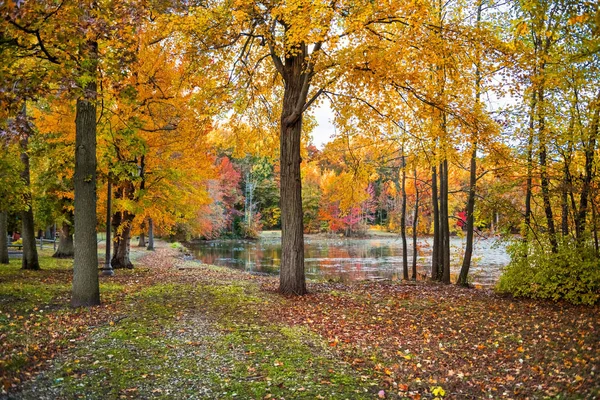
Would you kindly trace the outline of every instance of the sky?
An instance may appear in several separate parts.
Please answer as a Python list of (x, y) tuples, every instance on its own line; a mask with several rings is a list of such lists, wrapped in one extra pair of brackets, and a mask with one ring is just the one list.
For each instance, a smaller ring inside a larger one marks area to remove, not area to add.
[(336, 134), (335, 128), (332, 123), (333, 117), (333, 111), (331, 110), (329, 100), (326, 99), (314, 109), (313, 114), (315, 117), (318, 125), (312, 132), (313, 143), (317, 148), (322, 149), (325, 143), (332, 141), (332, 135)]

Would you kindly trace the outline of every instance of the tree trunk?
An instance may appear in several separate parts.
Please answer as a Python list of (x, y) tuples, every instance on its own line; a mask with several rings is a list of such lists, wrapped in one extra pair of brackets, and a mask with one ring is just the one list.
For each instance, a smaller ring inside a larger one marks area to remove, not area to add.
[(594, 197), (590, 195), (590, 200), (592, 208), (592, 213), (594, 244), (596, 254), (600, 257), (600, 242), (598, 234), (597, 215), (596, 210), (596, 206), (594, 203)]
[[(547, 171), (547, 152), (545, 136), (545, 118), (543, 114), (543, 111), (538, 109), (538, 123), (539, 151), (540, 177), (543, 202), (547, 223), (548, 234), (553, 254), (558, 252), (558, 246), (551, 202), (550, 199), (550, 182)], [(544, 99), (544, 90), (541, 86), (538, 91), (539, 108), (543, 107)]]
[(120, 233), (117, 233), (115, 239), (114, 253), (111, 262), (112, 269), (126, 268), (131, 269), (134, 267), (129, 257), (130, 253), (131, 225), (131, 220), (134, 218), (128, 213), (124, 211), (122, 226), (120, 229)]
[(287, 54), (285, 58), (284, 72), (285, 86), (280, 131), (280, 192), (282, 239), (282, 248), (279, 291), (283, 294), (303, 295), (307, 293), (304, 266), (303, 215), (302, 207), (300, 166), (301, 162), (300, 152), (303, 111), (307, 95), (309, 77), (305, 76), (305, 68), (306, 46), (296, 52)]
[(439, 204), (438, 195), (438, 187), (437, 183), (438, 179), (437, 169), (434, 165), (432, 168), (432, 195), (433, 217), (434, 227), (432, 251), (432, 266), (431, 279), (436, 281), (440, 280), (440, 250), (441, 240)]
[(467, 233), (465, 251), (461, 269), (457, 283), (462, 286), (468, 286), (468, 275), (471, 264), (473, 250), (474, 232), (474, 209), (475, 203), (476, 179), (476, 168), (477, 142), (475, 137), (472, 143), (470, 166), (470, 170), (469, 191), (467, 203), (467, 216), (466, 227)]
[(450, 283), (450, 249), (449, 220), (448, 197), (448, 161), (444, 155), (444, 159), (440, 166), (440, 184), (441, 188), (440, 215), (441, 218), (440, 223), (442, 243), (441, 244), (442, 274), (442, 283)]
[[(84, 95), (76, 101), (76, 143), (74, 181), (75, 196), (74, 201), (74, 254), (73, 281), (71, 303), (71, 307), (100, 305), (98, 270), (98, 256), (96, 227), (97, 221), (96, 206), (96, 107), (97, 88), (95, 79), (86, 85)], [(97, 42), (87, 42), (91, 54), (90, 60), (92, 65), (90, 75), (96, 77), (96, 62)]]
[[(526, 244), (528, 241), (528, 237), (531, 226), (531, 205), (533, 181), (533, 155), (534, 133), (535, 110), (537, 106), (537, 94), (533, 92), (532, 97), (530, 110), (529, 131), (528, 145), (527, 152), (527, 169), (526, 188), (525, 207), (523, 239)], [(528, 255), (526, 251), (524, 255)]]
[(40, 269), (36, 244), (34, 220), (31, 197), (30, 178), (30, 162), (28, 152), (27, 154), (30, 131), (27, 119), (26, 110), (26, 105), (24, 105), (22, 113), (23, 123), (23, 136), (20, 142), (22, 150), (20, 157), (23, 164), (23, 169), (21, 173), (21, 178), (25, 185), (24, 201), (26, 209), (21, 212), (22, 224), (22, 241), (23, 245), (22, 250), (22, 269), (31, 270), (38, 270)]
[[(305, 281), (304, 262), (303, 220), (301, 194), (300, 159), (300, 149), (302, 118), (290, 125), (284, 123), (284, 117), (289, 111), (289, 106), (284, 99), (284, 110), (282, 116), (282, 124), (280, 136), (280, 154), (281, 158), (280, 179), (281, 218), (282, 234), (282, 249), (279, 291), (284, 294), (302, 295), (307, 293)], [(289, 93), (292, 85), (287, 85), (285, 97), (295, 97), (293, 93)]]
[(71, 231), (71, 228), (67, 221), (62, 222), (62, 228), (60, 232), (60, 235), (58, 247), (56, 251), (52, 257), (57, 258), (73, 258), (74, 254), (74, 246), (73, 235)]
[(147, 250), (149, 250), (153, 251), (154, 249), (154, 235), (153, 230), (154, 230), (153, 226), (153, 222), (152, 218), (149, 218), (148, 221), (148, 243)]
[(408, 280), (409, 279), (407, 251), (406, 223), (406, 203), (407, 199), (406, 190), (406, 174), (404, 153), (404, 149), (402, 147), (402, 156), (401, 160), (402, 164), (402, 174), (401, 189), (402, 197), (401, 220), (401, 231), (403, 250), (402, 249), (403, 271), (403, 280)]
[(0, 264), (9, 264), (8, 243), (8, 215), (6, 211), (0, 211)]
[(417, 170), (415, 166), (414, 173), (414, 180), (415, 198), (415, 202), (413, 222), (412, 226), (413, 230), (412, 234), (413, 242), (412, 276), (412, 280), (417, 280), (417, 258), (418, 254), (417, 247), (417, 235), (419, 204), (419, 190), (417, 182)]
[[(141, 231), (139, 235), (138, 247), (145, 247), (146, 245), (145, 235), (144, 231)], [(141, 228), (144, 229), (144, 227)]]
[(588, 206), (588, 198), (590, 194), (594, 171), (593, 170), (596, 147), (596, 140), (599, 128), (600, 110), (600, 91), (594, 102), (595, 109), (590, 127), (589, 137), (587, 143), (584, 143), (585, 163), (584, 169), (585, 173), (581, 192), (578, 212), (576, 218), (576, 235), (578, 242), (582, 242), (584, 238)]
[[(467, 217), (466, 226), (467, 234), (465, 252), (461, 269), (457, 283), (462, 286), (468, 286), (468, 275), (471, 264), (473, 250), (474, 230), (474, 214), (477, 174), (477, 157), (478, 135), (476, 126), (472, 132), (471, 147), (469, 190), (467, 204)], [(475, 103), (478, 110), (480, 106), (481, 86), (481, 74), (480, 65), (481, 55), (477, 50), (476, 57)], [(479, 0), (477, 6), (477, 13), (476, 26), (479, 27), (481, 19), (482, 7), (482, 0)]]
[(563, 181), (561, 187), (561, 232), (564, 237), (568, 236), (569, 234), (568, 215), (569, 211), (568, 204), (568, 188), (569, 168), (568, 163), (565, 157), (564, 164), (564, 168)]
[[(131, 262), (129, 257), (130, 253), (130, 244), (132, 223), (134, 218), (134, 215), (125, 210), (120, 212), (116, 213), (113, 223), (115, 235), (115, 240), (114, 251), (111, 263), (113, 269), (126, 268), (133, 269), (133, 265)], [(129, 199), (133, 199), (134, 189), (133, 182), (127, 181), (121, 191), (122, 193), (121, 198)]]
[[(145, 189), (145, 157), (146, 156), (142, 155), (140, 161), (140, 176), (141, 180), (140, 185), (140, 189), (138, 193), (142, 194)], [(140, 229), (141, 231), (139, 237), (138, 247), (144, 247), (146, 246), (145, 235), (145, 222), (142, 222), (141, 225)], [(139, 200), (139, 196), (138, 199), (136, 200)]]

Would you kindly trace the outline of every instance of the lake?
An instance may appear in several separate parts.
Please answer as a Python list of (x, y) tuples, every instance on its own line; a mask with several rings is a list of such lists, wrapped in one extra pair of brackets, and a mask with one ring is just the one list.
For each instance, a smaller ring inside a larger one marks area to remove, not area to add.
[[(402, 276), (402, 242), (399, 236), (388, 234), (380, 234), (369, 238), (326, 238), (314, 235), (305, 235), (305, 269), (307, 277), (345, 282), (363, 280), (376, 280), (381, 279), (400, 280)], [(194, 242), (186, 245), (197, 260), (209, 264), (230, 267), (250, 272), (273, 274), (278, 274), (281, 253), (280, 232), (263, 232), (260, 240), (219, 240)], [(501, 269), (510, 261), (504, 243), (495, 238), (476, 238), (470, 276), (473, 283), (479, 286), (491, 286), (496, 283), (501, 273)], [(417, 267), (419, 274), (429, 275), (431, 258), (432, 238), (420, 236), (417, 243), (418, 256)], [(460, 270), (464, 248), (464, 238), (451, 237), (451, 272), (454, 282)], [(409, 272), (412, 265), (412, 240), (408, 241)]]

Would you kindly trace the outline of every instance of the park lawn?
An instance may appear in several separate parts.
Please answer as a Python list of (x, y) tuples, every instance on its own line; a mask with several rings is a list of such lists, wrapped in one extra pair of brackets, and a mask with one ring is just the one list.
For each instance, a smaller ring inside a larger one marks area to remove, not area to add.
[(276, 293), (277, 280), (183, 260), (180, 251), (163, 244), (153, 253), (138, 252), (136, 270), (118, 271), (114, 278), (101, 278), (103, 306), (72, 310), (68, 306), (72, 261), (51, 259), (46, 252), (41, 258), (42, 272), (21, 271), (17, 260), (11, 260), (11, 266), (0, 266), (0, 377), (10, 398), (99, 398), (329, 398), (333, 399), (388, 398), (592, 398), (600, 395), (599, 308), (504, 298), (488, 292), (424, 283), (310, 283), (311, 294), (298, 299), (282, 297)]

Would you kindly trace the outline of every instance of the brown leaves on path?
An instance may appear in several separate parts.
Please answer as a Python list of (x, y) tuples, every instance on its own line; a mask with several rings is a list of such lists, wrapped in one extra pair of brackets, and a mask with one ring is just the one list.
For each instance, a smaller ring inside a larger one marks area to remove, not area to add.
[(347, 286), (343, 285), (314, 284), (311, 295), (287, 301), (284, 307), (274, 312), (273, 319), (287, 323), (304, 325), (319, 333), (353, 366), (364, 373), (378, 376), (387, 392), (402, 397), (418, 397), (432, 393), (432, 387), (443, 387), (448, 396), (456, 398), (478, 398), (490, 396), (494, 398), (535, 398), (560, 394), (590, 396), (599, 395), (600, 327), (599, 308), (509, 299), (487, 292), (419, 282), (415, 284), (362, 283)]

